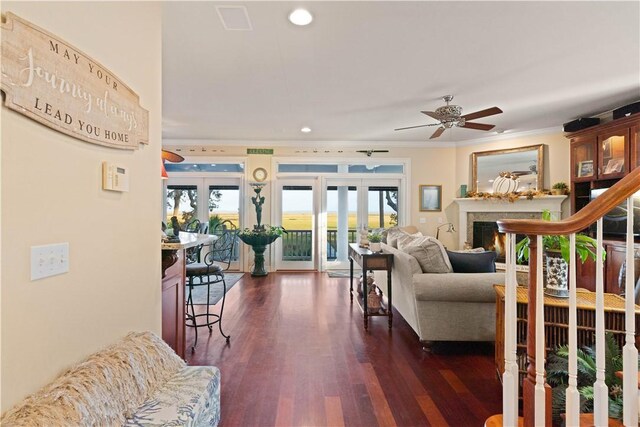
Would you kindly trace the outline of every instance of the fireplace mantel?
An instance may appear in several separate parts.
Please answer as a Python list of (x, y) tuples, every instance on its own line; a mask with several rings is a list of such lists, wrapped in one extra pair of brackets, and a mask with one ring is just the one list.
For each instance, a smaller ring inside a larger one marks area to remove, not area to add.
[(512, 203), (507, 200), (495, 199), (467, 198), (457, 198), (453, 201), (459, 205), (459, 247), (462, 248), (467, 238), (468, 222), (468, 214), (478, 212), (510, 212), (533, 213), (549, 210), (553, 219), (560, 219), (562, 212), (562, 203), (568, 197), (564, 195), (551, 195), (536, 197), (529, 199), (522, 197)]

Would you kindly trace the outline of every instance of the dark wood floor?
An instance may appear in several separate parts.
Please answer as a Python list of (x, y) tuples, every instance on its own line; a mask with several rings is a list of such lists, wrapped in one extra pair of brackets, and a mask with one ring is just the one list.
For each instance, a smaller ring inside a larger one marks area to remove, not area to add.
[[(358, 306), (349, 304), (348, 278), (328, 278), (326, 274), (315, 273), (277, 273), (257, 279), (247, 275), (227, 293), (223, 327), (232, 340), (228, 346), (215, 328), (211, 337), (201, 329), (200, 340), (193, 355), (188, 349), (188, 362), (193, 365), (216, 365), (222, 371), (222, 427), (249, 426), (482, 426), (487, 417), (501, 411), (501, 388), (495, 376), (492, 344), (451, 344), (435, 347), (436, 353), (426, 353), (421, 349), (417, 335), (396, 312), (392, 331), (388, 331), (386, 318), (372, 318), (368, 332), (364, 331)], [(194, 331), (187, 329), (187, 348), (191, 346)]]

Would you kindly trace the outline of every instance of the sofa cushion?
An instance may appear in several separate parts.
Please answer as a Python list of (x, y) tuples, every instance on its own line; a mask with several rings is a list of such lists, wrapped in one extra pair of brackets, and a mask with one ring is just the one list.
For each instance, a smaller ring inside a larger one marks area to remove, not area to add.
[(161, 388), (164, 383), (185, 367), (185, 362), (159, 337), (149, 332), (131, 333), (118, 342), (94, 354), (65, 372), (51, 383), (25, 399), (19, 404), (5, 413), (0, 420), (0, 425), (15, 426), (46, 426), (89, 425), (102, 426), (123, 425), (128, 414), (133, 414), (154, 390)]
[(400, 237), (409, 235), (416, 236), (422, 236), (422, 233), (418, 231), (416, 227), (410, 226), (405, 227), (393, 227), (387, 230), (385, 235), (383, 235), (383, 242), (397, 249), (397, 241)]
[(505, 280), (505, 273), (452, 273), (448, 274), (417, 274), (413, 278), (416, 300), (421, 301), (473, 302), (480, 302), (495, 303), (496, 295), (493, 286), (495, 284), (503, 284)]
[(220, 372), (218, 368), (210, 366), (190, 366), (182, 369), (171, 378), (136, 410), (134, 414), (126, 420), (125, 427), (156, 426), (216, 426), (220, 420)]
[(497, 255), (495, 251), (473, 252), (461, 252), (447, 251), (449, 260), (455, 273), (492, 273), (496, 271), (495, 266), (495, 262)]
[(423, 237), (418, 243), (403, 247), (402, 251), (411, 255), (416, 258), (421, 268), (423, 273), (451, 273), (452, 269), (445, 252), (443, 256), (443, 250), (435, 239), (428, 237)]
[[(420, 264), (424, 273), (447, 273), (454, 272), (448, 258), (445, 247), (435, 238), (428, 236), (405, 235), (398, 239), (398, 249), (404, 252), (408, 253), (417, 258), (421, 258), (424, 262)], [(423, 246), (425, 251), (421, 251), (413, 249), (409, 250), (410, 247)], [(430, 259), (425, 258), (425, 252), (431, 253)]]

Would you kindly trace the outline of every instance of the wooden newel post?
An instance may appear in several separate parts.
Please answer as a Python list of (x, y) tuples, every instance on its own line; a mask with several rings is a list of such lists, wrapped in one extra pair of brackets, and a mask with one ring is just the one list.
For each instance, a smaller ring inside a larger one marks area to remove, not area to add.
[[(524, 427), (535, 427), (535, 396), (536, 374), (536, 334), (537, 274), (537, 263), (543, 261), (537, 259), (537, 236), (529, 235), (530, 242), (528, 298), (527, 329), (527, 374), (523, 381), (523, 409)], [(552, 416), (551, 387), (545, 382), (545, 426), (552, 426)], [(544, 318), (540, 320), (544, 323)]]

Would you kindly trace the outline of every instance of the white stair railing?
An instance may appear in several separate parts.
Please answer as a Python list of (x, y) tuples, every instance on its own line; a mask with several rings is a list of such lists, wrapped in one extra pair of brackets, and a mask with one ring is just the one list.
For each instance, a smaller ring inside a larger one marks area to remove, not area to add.
[(517, 287), (515, 269), (515, 235), (524, 234), (530, 238), (530, 259), (528, 299), (527, 358), (529, 364), (522, 388), (524, 399), (522, 416), (525, 426), (545, 426), (551, 423), (550, 391), (545, 382), (545, 371), (544, 366), (546, 343), (545, 337), (542, 256), (544, 235), (569, 235), (570, 254), (569, 269), (568, 345), (569, 349), (568, 372), (568, 383), (566, 393), (565, 422), (568, 427), (579, 426), (581, 417), (578, 381), (578, 296), (583, 297), (577, 290), (576, 271), (578, 260), (576, 254), (577, 233), (596, 221), (597, 227), (595, 314), (596, 381), (593, 385), (594, 397), (593, 424), (598, 427), (606, 427), (610, 424), (609, 415), (609, 390), (605, 380), (605, 338), (606, 326), (603, 248), (603, 217), (626, 200), (627, 213), (625, 302), (624, 306), (623, 385), (623, 422), (625, 426), (638, 426), (638, 350), (636, 346), (635, 264), (634, 219), (634, 194), (640, 192), (640, 168), (636, 168), (591, 203), (569, 218), (553, 222), (537, 220), (498, 220), (499, 231), (506, 234), (506, 261), (504, 346), (505, 370), (503, 376), (503, 412), (501, 416), (491, 417), (487, 422), (501, 419), (504, 426), (518, 426), (521, 421), (517, 418), (518, 399), (520, 384), (519, 377), (517, 347)]
[(536, 247), (537, 255), (537, 262), (535, 266), (537, 270), (536, 277), (536, 316), (535, 333), (536, 337), (535, 356), (535, 414), (534, 421), (536, 426), (545, 426), (546, 411), (545, 370), (544, 366), (545, 356), (545, 348), (544, 313), (543, 262), (543, 244), (542, 235), (536, 236), (537, 243)]
[[(505, 371), (503, 377), (503, 422), (505, 426), (516, 427), (518, 422), (518, 402), (519, 380), (519, 371), (517, 361), (517, 321), (505, 321), (504, 355), (505, 361)], [(517, 319), (517, 284), (515, 256), (515, 235), (507, 232), (505, 242), (506, 252), (505, 313), (505, 319)]]
[(626, 426), (638, 426), (638, 351), (635, 345), (635, 265), (634, 235), (633, 233), (634, 227), (634, 206), (633, 197), (629, 197), (627, 201), (626, 259), (625, 305), (625, 344), (623, 348), (623, 421)]
[(596, 426), (604, 426), (608, 425), (608, 389), (605, 380), (605, 342), (604, 338), (605, 326), (604, 282), (603, 277), (604, 267), (602, 255), (602, 217), (597, 220), (597, 227), (596, 238), (597, 242), (596, 261), (596, 294), (595, 319), (596, 327), (595, 336), (596, 358), (596, 381), (594, 384), (594, 422)]
[(576, 241), (575, 232), (569, 236), (570, 242), (569, 284), (569, 328), (568, 335), (569, 357), (568, 364), (569, 372), (568, 387), (566, 391), (566, 422), (568, 426), (579, 426), (580, 401), (580, 397), (577, 385), (577, 308), (576, 285)]

